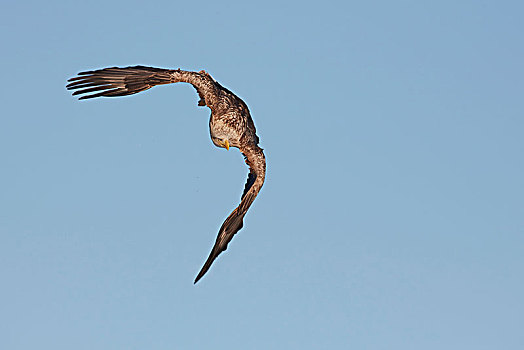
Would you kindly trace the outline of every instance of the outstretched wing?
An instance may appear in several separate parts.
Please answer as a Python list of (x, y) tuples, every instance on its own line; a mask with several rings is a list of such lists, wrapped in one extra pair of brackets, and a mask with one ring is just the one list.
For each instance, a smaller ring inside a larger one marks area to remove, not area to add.
[(259, 192), (264, 182), (265, 178), (266, 164), (263, 150), (256, 145), (250, 145), (240, 149), (244, 155), (246, 160), (246, 164), (250, 167), (250, 171), (239, 206), (231, 213), (222, 225), (220, 229), (215, 243), (210, 254), (196, 278), (194, 282), (195, 284), (203, 277), (219, 254), (226, 250), (229, 243), (233, 237), (243, 226), (243, 219)]
[(209, 74), (204, 71), (196, 72), (140, 66), (134, 66), (124, 68), (114, 67), (91, 71), (80, 72), (77, 77), (69, 79), (69, 84), (65, 87), (70, 90), (75, 90), (72, 95), (82, 95), (79, 100), (100, 97), (111, 97), (131, 95), (148, 89), (154, 86), (158, 85), (182, 82), (190, 83), (195, 87), (200, 97), (199, 106), (207, 105), (213, 110), (218, 103), (218, 100), (223, 88), (217, 83), (212, 78)]

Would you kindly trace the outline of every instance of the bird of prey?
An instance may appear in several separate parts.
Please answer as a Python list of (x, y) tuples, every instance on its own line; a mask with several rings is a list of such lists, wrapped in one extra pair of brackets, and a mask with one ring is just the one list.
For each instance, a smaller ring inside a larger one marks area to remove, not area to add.
[(227, 249), (228, 244), (236, 233), (242, 228), (244, 216), (260, 191), (265, 179), (266, 163), (263, 151), (258, 145), (259, 141), (254, 124), (247, 106), (240, 98), (217, 82), (205, 71), (196, 72), (177, 69), (165, 69), (141, 66), (124, 67), (114, 67), (81, 72), (75, 77), (69, 79), (66, 88), (74, 91), (73, 95), (81, 95), (80, 100), (101, 97), (110, 97), (131, 95), (148, 89), (156, 85), (184, 82), (189, 83), (195, 88), (200, 98), (197, 105), (210, 107), (211, 113), (209, 124), (211, 140), (218, 147), (224, 148), (237, 147), (244, 156), (245, 161), (249, 168), (248, 178), (241, 199), (240, 203), (226, 219), (219, 230), (217, 238), (208, 258), (195, 279), (194, 284), (203, 277), (219, 254)]

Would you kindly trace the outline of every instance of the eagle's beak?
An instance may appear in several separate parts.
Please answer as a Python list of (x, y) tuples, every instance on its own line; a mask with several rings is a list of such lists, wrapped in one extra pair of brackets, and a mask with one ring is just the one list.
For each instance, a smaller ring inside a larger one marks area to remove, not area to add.
[(225, 148), (228, 150), (229, 150), (229, 141), (226, 139), (224, 143)]

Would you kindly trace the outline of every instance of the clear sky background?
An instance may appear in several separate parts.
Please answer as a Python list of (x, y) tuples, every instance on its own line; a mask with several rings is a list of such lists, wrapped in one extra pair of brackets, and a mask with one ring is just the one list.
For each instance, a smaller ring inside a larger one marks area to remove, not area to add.
[[(104, 350), (137, 349), (524, 349), (524, 137), (524, 30), (522, 1), (324, 1), (320, 2), (176, 1), (2, 1), (0, 12), (2, 67), (0, 133), (0, 349)], [(208, 134), (209, 109), (196, 107), (198, 96), (188, 84), (165, 85), (130, 97), (78, 102), (65, 89), (66, 80), (82, 70), (136, 64), (207, 71), (246, 101), (252, 113), (269, 164), (266, 184), (246, 217), (244, 227), (197, 286), (192, 282), (208, 255), (222, 221), (238, 203), (248, 172), (239, 151), (214, 148)]]

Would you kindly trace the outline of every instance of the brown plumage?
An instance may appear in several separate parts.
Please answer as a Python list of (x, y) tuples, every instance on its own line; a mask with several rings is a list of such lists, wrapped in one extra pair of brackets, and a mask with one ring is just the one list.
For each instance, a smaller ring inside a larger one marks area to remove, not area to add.
[(258, 145), (259, 141), (253, 121), (250, 116), (249, 109), (243, 101), (229, 90), (223, 87), (204, 71), (196, 72), (139, 66), (121, 68), (115, 67), (79, 73), (77, 77), (69, 79), (68, 90), (76, 90), (72, 95), (82, 95), (79, 99), (86, 99), (98, 97), (110, 97), (130, 95), (146, 90), (156, 85), (184, 82), (192, 84), (197, 91), (200, 98), (198, 106), (207, 106), (212, 110), (209, 123), (211, 139), (216, 146), (226, 148), (237, 147), (244, 156), (250, 171), (239, 206), (228, 216), (219, 231), (216, 241), (208, 258), (196, 278), (194, 284), (207, 272), (218, 255), (227, 249), (228, 244), (236, 233), (242, 228), (244, 216), (258, 194), (265, 180), (266, 163), (263, 151)]

